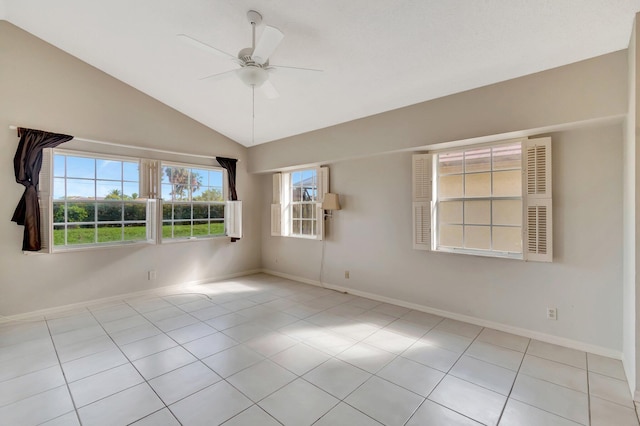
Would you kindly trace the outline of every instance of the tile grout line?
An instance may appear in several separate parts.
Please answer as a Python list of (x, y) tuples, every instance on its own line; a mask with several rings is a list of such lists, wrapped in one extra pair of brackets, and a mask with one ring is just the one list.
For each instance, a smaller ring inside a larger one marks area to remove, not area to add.
[(501, 420), (512, 393), (514, 387), (520, 373), (521, 368), (524, 362), (528, 350), (531, 343), (532, 339), (528, 339), (528, 341), (523, 353), (522, 358), (519, 364), (518, 369), (515, 376), (506, 398), (505, 403), (498, 418), (497, 424), (499, 424)]
[[(167, 408), (171, 413), (173, 415), (166, 403), (162, 400), (153, 387), (149, 384), (148, 380), (144, 377), (133, 363), (129, 358), (122, 350), (113, 339), (111, 336), (103, 326), (97, 319), (93, 314), (91, 311), (91, 314), (98, 322), (104, 331), (109, 337), (116, 346), (120, 352), (125, 358), (128, 362), (137, 372), (150, 389), (152, 390), (159, 400), (164, 406), (164, 408)], [(123, 390), (122, 390), (110, 395), (109, 396), (115, 395), (123, 391)], [(128, 388), (124, 390), (130, 389), (139, 385), (135, 385), (133, 386)], [(134, 422), (139, 420), (144, 417), (141, 417), (141, 418), (134, 420)], [(86, 405), (88, 406), (94, 403), (95, 401), (93, 402)], [(125, 304), (127, 304), (128, 306), (128, 304), (125, 300)], [(77, 413), (77, 408), (76, 411)], [(158, 411), (160, 410), (155, 410)], [(78, 416), (79, 418), (79, 413)]]
[(46, 326), (53, 346), (56, 357), (58, 361), (58, 365), (62, 373), (68, 393), (70, 397), (78, 422), (82, 425), (82, 422), (79, 415), (77, 406), (74, 398), (71, 392), (68, 379), (66, 374), (62, 366), (56, 345), (48, 323), (48, 321), (45, 316), (44, 321)]

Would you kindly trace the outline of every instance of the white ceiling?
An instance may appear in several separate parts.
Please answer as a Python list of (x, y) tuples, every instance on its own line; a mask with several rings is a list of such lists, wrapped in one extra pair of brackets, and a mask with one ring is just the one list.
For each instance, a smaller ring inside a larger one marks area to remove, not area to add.
[[(212, 0), (0, 0), (0, 17), (16, 25), (244, 145), (252, 146), (562, 65), (627, 48), (635, 12), (640, 10), (640, 0)], [(252, 112), (251, 89), (234, 77), (223, 80), (198, 80), (202, 77), (235, 68), (232, 62), (182, 43), (175, 35), (183, 33), (233, 54), (251, 45), (251, 29), (245, 13), (252, 8), (262, 13), (264, 22), (257, 30), (258, 38), (265, 24), (279, 28), (286, 36), (269, 61), (273, 64), (324, 69), (321, 75), (278, 73), (270, 76), (281, 97), (271, 101), (255, 91), (255, 137), (252, 141)]]

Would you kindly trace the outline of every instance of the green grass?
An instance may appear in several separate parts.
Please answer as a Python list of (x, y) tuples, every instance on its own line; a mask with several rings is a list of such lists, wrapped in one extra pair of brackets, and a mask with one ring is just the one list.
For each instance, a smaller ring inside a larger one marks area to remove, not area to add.
[[(100, 243), (108, 243), (124, 241), (144, 241), (146, 238), (146, 229), (144, 225), (138, 226), (128, 226), (124, 227), (124, 233), (122, 227), (110, 227), (104, 226), (98, 228), (97, 241), (94, 227), (86, 228), (78, 228), (69, 227), (67, 231), (67, 245), (93, 244)], [(197, 224), (193, 226), (193, 236), (198, 237), (224, 235), (224, 223), (215, 223), (205, 224)], [(191, 224), (173, 226), (174, 238), (187, 238), (192, 236)], [(53, 236), (55, 246), (65, 246), (65, 241), (64, 228), (54, 229)], [(162, 226), (162, 235), (164, 239), (171, 239), (172, 226), (168, 224)]]

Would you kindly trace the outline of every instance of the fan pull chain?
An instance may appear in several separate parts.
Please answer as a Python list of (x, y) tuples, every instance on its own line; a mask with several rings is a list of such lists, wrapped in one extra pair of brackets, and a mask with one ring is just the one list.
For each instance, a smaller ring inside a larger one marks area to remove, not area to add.
[(255, 143), (255, 85), (252, 85), (252, 136), (252, 145), (256, 144)]

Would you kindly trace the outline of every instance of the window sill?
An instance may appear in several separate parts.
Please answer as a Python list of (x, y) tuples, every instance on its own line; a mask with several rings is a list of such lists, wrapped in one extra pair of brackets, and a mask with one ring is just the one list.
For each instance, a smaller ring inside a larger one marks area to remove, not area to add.
[(496, 252), (489, 252), (478, 250), (460, 249), (440, 247), (433, 250), (434, 252), (447, 253), (469, 255), (474, 256), (495, 258), (504, 259), (520, 260), (524, 260), (523, 253)]
[(42, 252), (44, 251), (35, 252), (23, 251), (23, 254), (28, 255), (54, 254), (63, 253), (80, 252), (97, 250), (108, 249), (113, 249), (127, 247), (137, 247), (155, 245), (156, 241), (134, 241), (136, 242), (131, 242), (107, 244), (83, 245), (60, 247), (54, 247), (51, 252)]
[(172, 244), (185, 243), (197, 241), (207, 241), (224, 239), (232, 237), (225, 235), (216, 235), (218, 236), (202, 237), (176, 238), (160, 240), (160, 244)]

